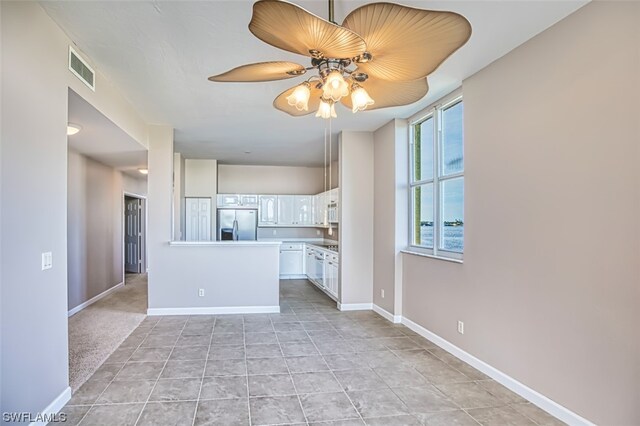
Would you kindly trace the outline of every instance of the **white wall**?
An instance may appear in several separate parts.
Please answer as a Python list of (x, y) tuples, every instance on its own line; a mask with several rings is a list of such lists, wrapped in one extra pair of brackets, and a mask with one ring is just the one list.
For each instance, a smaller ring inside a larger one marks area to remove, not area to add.
[(146, 178), (135, 178), (127, 174), (122, 173), (123, 185), (123, 190), (127, 193), (140, 196), (145, 197), (147, 193), (147, 183)]
[[(403, 315), (466, 351), (598, 425), (640, 425), (640, 308), (640, 166), (640, 2), (592, 2), (463, 82), (465, 145), (465, 242), (464, 265), (404, 254)], [(456, 333), (456, 321), (465, 321), (465, 335)]]
[(68, 154), (67, 264), (68, 268), (68, 309), (70, 310), (123, 281), (123, 199), (124, 181), (122, 173), (71, 150)]
[(180, 153), (174, 153), (173, 174), (173, 240), (182, 240), (183, 238), (185, 215), (185, 203), (184, 199), (185, 187), (185, 160)]
[[(96, 93), (90, 90), (68, 71), (68, 39), (36, 2), (1, 2), (1, 120), (2, 151), (0, 177), (1, 289), (0, 325), (1, 329), (1, 412), (39, 412), (60, 396), (62, 404), (68, 396), (67, 273), (67, 139), (66, 133), (68, 88), (72, 89), (142, 144), (146, 144), (146, 125), (114, 86), (98, 72), (96, 76)], [(53, 269), (41, 271), (41, 252), (53, 252)]]
[(374, 178), (374, 146), (373, 133), (365, 132), (343, 131), (339, 137), (340, 179), (341, 196), (340, 201), (340, 231), (339, 235), (340, 251), (340, 303), (345, 304), (372, 304), (373, 282), (373, 222), (374, 200), (373, 194)]
[(313, 195), (324, 191), (324, 172), (322, 167), (298, 167), (274, 166), (225, 165), (221, 163), (218, 167), (218, 193), (276, 194), (284, 194)]

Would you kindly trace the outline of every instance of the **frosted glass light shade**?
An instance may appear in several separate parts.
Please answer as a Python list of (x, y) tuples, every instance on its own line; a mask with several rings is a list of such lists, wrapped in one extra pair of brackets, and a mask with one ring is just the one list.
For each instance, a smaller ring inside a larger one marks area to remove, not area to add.
[(67, 130), (67, 134), (68, 136), (77, 134), (82, 128), (80, 125), (72, 123), (68, 123)]
[(354, 85), (351, 95), (352, 105), (352, 112), (354, 113), (365, 110), (369, 106), (374, 104), (374, 100), (370, 97), (368, 93), (362, 86)]
[(323, 87), (323, 94), (324, 98), (333, 100), (333, 101), (337, 102), (343, 97), (348, 96), (349, 92), (349, 85), (344, 79), (342, 75), (339, 71), (334, 70), (329, 73), (326, 78)]
[(324, 119), (333, 118), (337, 118), (335, 110), (335, 104), (329, 101), (321, 100), (318, 110), (315, 116), (320, 117)]
[(288, 104), (295, 107), (299, 111), (308, 111), (308, 104), (311, 92), (308, 82), (305, 82), (300, 85), (296, 87), (291, 95), (287, 96), (287, 100)]

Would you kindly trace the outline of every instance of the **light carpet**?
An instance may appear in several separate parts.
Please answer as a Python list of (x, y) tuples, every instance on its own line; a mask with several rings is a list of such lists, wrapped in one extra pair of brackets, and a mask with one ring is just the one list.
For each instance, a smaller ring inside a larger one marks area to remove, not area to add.
[(147, 274), (127, 274), (124, 286), (77, 313), (69, 318), (69, 378), (70, 386), (74, 392), (84, 383), (142, 321), (146, 317), (147, 303)]

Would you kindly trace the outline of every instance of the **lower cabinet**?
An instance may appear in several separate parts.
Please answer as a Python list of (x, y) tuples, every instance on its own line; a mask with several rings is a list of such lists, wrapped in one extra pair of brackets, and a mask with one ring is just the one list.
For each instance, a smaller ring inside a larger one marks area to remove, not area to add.
[(332, 295), (337, 298), (338, 293), (339, 265), (337, 255), (328, 255), (325, 260), (324, 269), (325, 274), (325, 278), (324, 282), (326, 291)]
[(305, 277), (304, 270), (303, 244), (282, 244), (280, 251), (280, 279), (290, 279), (303, 278)]
[(306, 277), (317, 286), (333, 297), (337, 299), (338, 295), (339, 271), (339, 256), (333, 252), (313, 247), (306, 246), (305, 251), (305, 269)]

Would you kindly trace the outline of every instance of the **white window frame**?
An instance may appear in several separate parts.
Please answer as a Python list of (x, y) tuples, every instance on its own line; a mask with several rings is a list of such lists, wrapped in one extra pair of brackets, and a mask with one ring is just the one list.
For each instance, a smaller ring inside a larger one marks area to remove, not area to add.
[[(409, 224), (408, 235), (409, 247), (407, 251), (441, 259), (462, 261), (464, 252), (455, 252), (442, 249), (438, 247), (440, 242), (442, 211), (443, 206), (441, 202), (440, 191), (441, 183), (454, 179), (464, 177), (464, 165), (462, 172), (441, 176), (442, 160), (441, 156), (442, 150), (442, 115), (443, 111), (463, 100), (462, 93), (458, 90), (442, 99), (409, 119), (409, 184), (408, 188), (409, 208)], [(433, 224), (433, 247), (431, 248), (414, 244), (415, 216), (415, 198), (413, 194), (413, 188), (432, 183), (433, 191)], [(433, 153), (433, 175), (425, 179), (414, 181), (414, 149), (415, 127), (430, 118), (434, 118)]]

